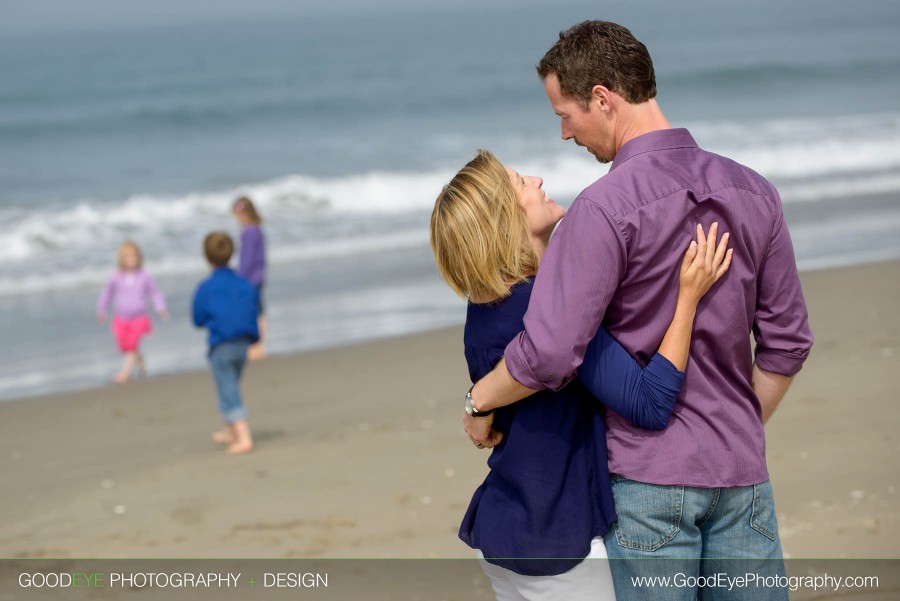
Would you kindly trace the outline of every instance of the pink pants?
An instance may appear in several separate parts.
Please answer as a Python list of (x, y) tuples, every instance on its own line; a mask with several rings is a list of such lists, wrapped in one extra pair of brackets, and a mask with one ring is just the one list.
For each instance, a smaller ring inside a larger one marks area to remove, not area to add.
[(124, 353), (134, 352), (138, 350), (141, 337), (152, 332), (152, 322), (149, 315), (144, 315), (131, 319), (124, 318), (117, 315), (112, 322), (112, 329), (118, 344), (120, 350)]

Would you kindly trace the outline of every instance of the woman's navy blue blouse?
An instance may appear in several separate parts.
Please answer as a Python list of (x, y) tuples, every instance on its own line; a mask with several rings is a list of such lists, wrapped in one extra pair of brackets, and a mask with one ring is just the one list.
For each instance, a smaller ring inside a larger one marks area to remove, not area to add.
[[(592, 538), (604, 535), (616, 518), (607, 464), (604, 410), (591, 393), (602, 400), (606, 406), (640, 426), (655, 429), (665, 428), (684, 376), (664, 357), (656, 354), (644, 370), (602, 327), (588, 348), (578, 379), (559, 391), (541, 391), (517, 403), (496, 410), (493, 427), (505, 434), (501, 443), (494, 448), (488, 460), (490, 472), (474, 495), (460, 527), (459, 537), (472, 548), (480, 549), (488, 561), (524, 575), (558, 575), (576, 566), (589, 552)], [(464, 334), (465, 354), (471, 378), (474, 383), (494, 368), (511, 339), (524, 329), (523, 319), (532, 291), (531, 281), (515, 284), (509, 297), (492, 304), (469, 304)]]

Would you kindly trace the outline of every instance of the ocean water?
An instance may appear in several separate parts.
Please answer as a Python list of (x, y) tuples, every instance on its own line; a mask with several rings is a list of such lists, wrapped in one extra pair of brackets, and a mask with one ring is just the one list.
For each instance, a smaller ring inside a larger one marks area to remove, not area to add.
[(703, 146), (751, 166), (779, 185), (801, 268), (810, 269), (900, 257), (900, 5), (888, 0), (847, 3), (823, 0), (670, 3), (656, 0), (641, 3), (565, 2), (554, 6), (460, 11), (444, 9), (218, 22), (48, 34), (24, 33), (0, 37), (0, 247), (0, 400), (100, 384), (118, 367), (119, 358), (109, 332), (92, 319), (96, 296), (115, 265), (116, 248), (124, 238), (136, 239), (171, 305), (172, 322), (158, 324), (145, 346), (152, 374), (199, 368), (205, 363), (203, 334), (189, 326), (188, 303), (195, 285), (206, 274), (199, 243), (210, 229), (237, 230), (228, 210), (236, 195), (250, 194), (264, 218), (271, 266), (267, 291), (272, 353), (290, 353), (463, 322), (465, 307), (437, 278), (428, 246), (428, 216), (438, 190), (480, 147), (488, 148), (519, 171), (543, 176), (547, 192), (564, 206), (605, 170), (581, 149), (559, 139), (558, 127), (533, 66), (563, 28), (588, 17), (614, 20), (629, 26), (654, 55), (661, 106), (675, 126), (687, 126)]

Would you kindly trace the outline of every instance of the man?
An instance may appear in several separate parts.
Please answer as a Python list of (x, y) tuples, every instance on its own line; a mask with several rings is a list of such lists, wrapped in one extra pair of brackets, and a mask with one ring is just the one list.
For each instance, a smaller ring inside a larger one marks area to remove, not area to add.
[[(561, 388), (573, 378), (589, 341), (602, 323), (625, 348), (646, 364), (663, 336), (677, 296), (676, 266), (694, 225), (718, 223), (720, 232), (730, 232), (734, 250), (732, 268), (700, 303), (682, 392), (667, 429), (657, 432), (638, 429), (611, 411), (607, 413), (609, 460), (619, 520), (605, 539), (609, 558), (772, 558), (752, 567), (769, 575), (783, 572), (774, 505), (766, 464), (763, 423), (771, 416), (808, 354), (812, 339), (792, 248), (778, 193), (768, 181), (746, 167), (700, 149), (686, 129), (672, 129), (657, 103), (654, 69), (647, 49), (625, 28), (610, 22), (586, 21), (565, 31), (537, 65), (548, 98), (561, 121), (562, 139), (572, 139), (602, 162), (612, 162), (609, 173), (583, 191), (573, 203), (544, 255), (525, 321), (525, 330), (508, 345), (503, 361), (471, 389), (466, 429), (476, 446), (495, 447), (503, 435), (490, 429), (491, 417), (477, 415), (522, 399), (537, 390)], [(612, 561), (618, 599), (696, 598), (698, 589), (689, 587), (641, 588), (630, 577), (673, 564), (664, 562)], [(712, 559), (677, 564), (689, 576), (711, 576), (724, 568)], [(785, 590), (753, 588), (763, 598), (787, 598)], [(701, 595), (725, 598), (727, 591), (707, 586)], [(729, 593), (747, 599), (747, 589)], [(730, 565), (743, 572), (749, 565)]]

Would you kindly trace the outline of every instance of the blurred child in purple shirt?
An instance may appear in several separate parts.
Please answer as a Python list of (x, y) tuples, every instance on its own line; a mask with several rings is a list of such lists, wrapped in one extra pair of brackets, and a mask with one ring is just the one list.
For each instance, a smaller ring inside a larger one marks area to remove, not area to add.
[(260, 297), (258, 324), (260, 337), (259, 342), (251, 346), (248, 352), (248, 360), (260, 359), (266, 356), (265, 340), (267, 328), (266, 320), (264, 316), (263, 291), (266, 273), (266, 263), (265, 238), (261, 228), (262, 220), (253, 202), (247, 197), (240, 197), (234, 203), (232, 209), (233, 214), (241, 228), (239, 259), (237, 273), (256, 286)]
[(113, 311), (112, 329), (120, 350), (124, 356), (122, 368), (113, 378), (116, 383), (127, 382), (136, 366), (142, 376), (145, 372), (144, 358), (138, 346), (142, 337), (152, 332), (152, 321), (147, 307), (151, 303), (160, 317), (167, 321), (169, 317), (164, 297), (151, 277), (142, 268), (142, 254), (137, 244), (131, 241), (126, 241), (120, 246), (118, 254), (118, 271), (110, 278), (99, 296), (96, 309), (97, 318), (100, 323), (106, 322), (109, 303), (112, 301)]

